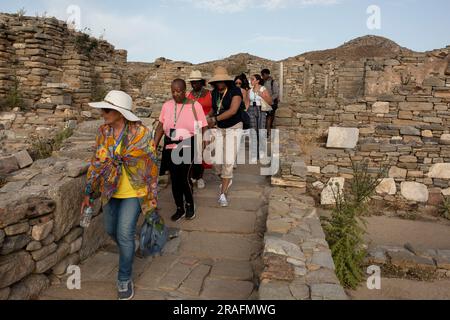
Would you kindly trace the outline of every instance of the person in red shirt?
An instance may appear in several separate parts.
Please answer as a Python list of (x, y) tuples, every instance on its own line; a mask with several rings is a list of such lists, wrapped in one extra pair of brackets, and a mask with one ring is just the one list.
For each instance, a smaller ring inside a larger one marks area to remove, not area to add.
[[(193, 90), (187, 94), (187, 98), (194, 101), (198, 102), (202, 107), (205, 115), (207, 116), (212, 113), (212, 95), (210, 91), (206, 88), (206, 79), (202, 75), (201, 71), (192, 71), (188, 80), (191, 84)], [(205, 168), (206, 169), (212, 168), (205, 163), (201, 164), (195, 164), (193, 170), (192, 178), (194, 183), (196, 182), (199, 189), (205, 189), (205, 182), (203, 178)]]

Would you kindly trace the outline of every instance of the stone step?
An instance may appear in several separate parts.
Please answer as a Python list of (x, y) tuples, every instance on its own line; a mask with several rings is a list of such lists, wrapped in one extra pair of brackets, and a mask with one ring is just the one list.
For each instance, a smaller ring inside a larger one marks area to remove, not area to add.
[(217, 208), (213, 209), (202, 206), (197, 208), (196, 212), (197, 218), (192, 221), (183, 220), (177, 223), (172, 222), (170, 218), (176, 210), (176, 206), (173, 204), (166, 204), (160, 212), (160, 214), (164, 217), (166, 224), (170, 227), (179, 228), (186, 231), (203, 231), (220, 233), (241, 234), (251, 234), (255, 232), (256, 224), (256, 213), (248, 211), (242, 211), (230, 209)]
[(247, 236), (243, 235), (225, 234), (206, 232), (201, 232), (196, 231), (192, 232), (182, 232), (181, 237), (180, 254), (202, 258), (209, 258), (217, 260), (222, 259), (246, 261), (250, 261), (258, 253), (262, 251), (262, 240), (255, 235)]

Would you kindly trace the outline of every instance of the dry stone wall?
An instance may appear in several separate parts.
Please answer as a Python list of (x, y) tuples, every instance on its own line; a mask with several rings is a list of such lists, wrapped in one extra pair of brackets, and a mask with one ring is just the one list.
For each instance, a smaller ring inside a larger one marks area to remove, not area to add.
[[(291, 131), (290, 135), (302, 142), (303, 154), (282, 164), (282, 175), (286, 180), (300, 168), (306, 168), (309, 189), (322, 189), (331, 179), (339, 177), (351, 178), (351, 161), (370, 160), (374, 173), (383, 162), (389, 164), (389, 174), (377, 191), (379, 200), (417, 204), (433, 212), (442, 201), (442, 197), (449, 194), (450, 150), (449, 142), (450, 126), (450, 47), (441, 50), (390, 59), (372, 59), (350, 64), (357, 69), (344, 75), (358, 81), (358, 85), (349, 85), (340, 72), (335, 72), (336, 79), (326, 75), (333, 68), (323, 66), (310, 74), (315, 65), (299, 60), (295, 67), (289, 66), (285, 87), (288, 92), (286, 99), (278, 114), (277, 123), (280, 128)], [(329, 204), (330, 198), (324, 197), (322, 204)], [(297, 80), (290, 79), (293, 72)], [(342, 64), (349, 66), (349, 61)], [(364, 76), (359, 76), (363, 70)]]
[[(51, 158), (36, 161), (30, 166), (8, 176), (8, 182), (0, 191), (0, 300), (8, 299), (13, 300), (33, 299), (38, 297), (39, 293), (51, 284), (63, 281), (68, 266), (78, 264), (96, 252), (98, 248), (105, 244), (108, 238), (103, 228), (103, 219), (99, 200), (94, 204), (95, 216), (89, 229), (85, 230), (79, 227), (80, 217), (80, 208), (82, 200), (86, 174), (95, 143), (95, 135), (100, 124), (99, 122), (88, 122), (79, 126), (74, 136), (66, 144), (66, 153), (75, 147), (78, 158), (56, 154)], [(76, 149), (77, 142), (84, 141), (84, 150)]]
[[(68, 29), (65, 23), (52, 18), (19, 17), (15, 15), (0, 14), (0, 101), (3, 109), (0, 115), (0, 128), (8, 138), (2, 151), (9, 154), (23, 149), (27, 144), (30, 133), (37, 131), (43, 136), (48, 136), (61, 129), (70, 121), (80, 122), (95, 116), (86, 106), (89, 101), (101, 99), (107, 90), (121, 88), (123, 75), (127, 57), (126, 50), (117, 50), (108, 43)], [(18, 102), (13, 105), (10, 100), (15, 97)]]

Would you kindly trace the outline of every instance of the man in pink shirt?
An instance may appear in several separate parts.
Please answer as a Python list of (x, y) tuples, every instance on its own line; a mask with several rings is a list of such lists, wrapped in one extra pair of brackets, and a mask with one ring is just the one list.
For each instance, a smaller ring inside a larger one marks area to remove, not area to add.
[(162, 156), (161, 170), (160, 174), (163, 175), (169, 170), (172, 183), (172, 191), (175, 202), (177, 206), (177, 212), (171, 217), (174, 222), (179, 221), (184, 218), (191, 220), (196, 218), (193, 194), (193, 186), (190, 178), (194, 162), (195, 155), (194, 151), (202, 152), (202, 150), (194, 150), (194, 137), (195, 133), (199, 133), (207, 127), (208, 123), (201, 104), (190, 99), (186, 98), (186, 82), (180, 78), (173, 81), (171, 88), (173, 99), (168, 101), (163, 105), (155, 137), (155, 143), (158, 146), (164, 136), (164, 148)]

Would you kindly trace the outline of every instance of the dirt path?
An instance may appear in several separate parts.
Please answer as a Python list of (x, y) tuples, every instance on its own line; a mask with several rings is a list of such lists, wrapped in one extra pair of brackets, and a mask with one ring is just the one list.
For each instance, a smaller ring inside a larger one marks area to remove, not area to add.
[(387, 245), (402, 246), (406, 243), (411, 243), (412, 245), (421, 246), (428, 248), (445, 250), (450, 249), (450, 224), (446, 225), (439, 223), (416, 221), (385, 217), (372, 217), (367, 218), (368, 226), (368, 234), (367, 239), (375, 245)]
[[(191, 222), (185, 221), (175, 225), (169, 220), (175, 209), (169, 187), (160, 194), (162, 213), (168, 225), (181, 228), (180, 237), (168, 243), (164, 256), (151, 259), (135, 259), (134, 277), (136, 288), (136, 299), (150, 300), (175, 299), (252, 299), (256, 293), (256, 282), (259, 265), (258, 257), (262, 249), (262, 233), (265, 223), (263, 208), (265, 204), (263, 192), (268, 183), (267, 178), (259, 176), (259, 168), (255, 166), (239, 166), (230, 195), (231, 204), (229, 208), (219, 208), (217, 202), (219, 182), (212, 174), (207, 175), (207, 189), (196, 192), (196, 198), (198, 218)], [(81, 265), (82, 277), (82, 290), (69, 291), (64, 285), (53, 286), (42, 294), (41, 299), (84, 299), (91, 300), (116, 299), (116, 277), (118, 261), (117, 249), (113, 246), (99, 252)]]

